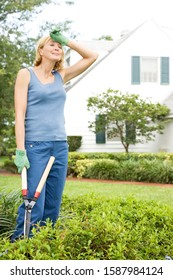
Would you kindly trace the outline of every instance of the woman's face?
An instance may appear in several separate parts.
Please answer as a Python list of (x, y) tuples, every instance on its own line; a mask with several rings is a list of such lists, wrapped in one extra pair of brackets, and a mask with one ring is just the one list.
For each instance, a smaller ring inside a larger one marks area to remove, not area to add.
[(61, 44), (58, 44), (60, 43), (54, 41), (51, 39), (42, 47), (44, 48), (40, 48), (40, 54), (42, 57), (42, 59), (45, 58), (55, 62), (60, 61), (62, 59), (63, 51)]

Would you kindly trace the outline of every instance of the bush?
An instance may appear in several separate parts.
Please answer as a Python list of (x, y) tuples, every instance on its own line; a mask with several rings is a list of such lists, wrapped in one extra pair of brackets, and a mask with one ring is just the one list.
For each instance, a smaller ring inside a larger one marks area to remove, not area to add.
[(8, 236), (13, 229), (15, 225), (16, 221), (17, 211), (18, 205), (22, 202), (21, 191), (22, 190), (14, 190), (9, 192), (8, 193), (6, 188), (4, 188), (0, 193), (0, 234), (8, 234)]
[(82, 136), (68, 136), (67, 138), (69, 146), (69, 152), (71, 152), (75, 151), (80, 148), (82, 139)]
[(147, 202), (135, 199), (133, 197), (113, 199), (106, 199), (99, 196), (95, 196), (90, 194), (73, 198), (64, 197), (63, 200), (61, 215), (54, 228), (48, 220), (46, 226), (38, 230), (34, 229), (34, 237), (28, 240), (19, 240), (12, 244), (5, 238), (0, 240), (0, 252), (8, 252), (1, 255), (0, 259), (23, 260), (29, 259), (40, 260), (134, 260), (156, 260), (165, 259), (165, 255), (173, 256), (173, 227), (173, 211), (168, 207), (157, 204), (153, 201)]
[(128, 153), (122, 152), (117, 153), (95, 152), (84, 153), (80, 152), (70, 152), (69, 155), (69, 159), (74, 162), (80, 159), (109, 159), (116, 160), (120, 162), (125, 161), (130, 159), (136, 161), (145, 160), (157, 160), (162, 161), (166, 160), (173, 161), (173, 153), (162, 153), (164, 152), (156, 153), (138, 153), (132, 152)]
[(17, 168), (14, 163), (14, 159), (8, 159), (4, 161), (3, 169), (7, 170), (12, 173), (17, 174), (18, 173)]
[(149, 160), (145, 159), (141, 159), (137, 160), (131, 159), (120, 161), (109, 159), (81, 159), (76, 161), (75, 169), (75, 173), (78, 177), (100, 179), (114, 180), (127, 181), (150, 182), (156, 183), (173, 184), (173, 162), (170, 160), (165, 160), (163, 161), (156, 159)]

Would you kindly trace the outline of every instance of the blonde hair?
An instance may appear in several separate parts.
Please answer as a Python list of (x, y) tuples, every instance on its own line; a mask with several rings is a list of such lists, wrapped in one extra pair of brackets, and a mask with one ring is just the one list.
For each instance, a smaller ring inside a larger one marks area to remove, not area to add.
[[(36, 54), (34, 62), (34, 66), (38, 66), (40, 65), (42, 60), (42, 56), (41, 56), (39, 51), (43, 48), (48, 41), (52, 39), (51, 38), (50, 36), (44, 36), (46, 37), (42, 37), (37, 43), (36, 48)], [(64, 50), (62, 56), (61, 60), (55, 63), (53, 70), (59, 70), (63, 68), (64, 66)]]

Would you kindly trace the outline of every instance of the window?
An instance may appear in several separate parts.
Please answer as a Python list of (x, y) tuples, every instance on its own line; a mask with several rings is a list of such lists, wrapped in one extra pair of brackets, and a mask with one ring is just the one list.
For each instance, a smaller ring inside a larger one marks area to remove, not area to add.
[(99, 144), (104, 144), (106, 142), (105, 139), (105, 128), (104, 119), (104, 115), (96, 115), (96, 143)]
[[(149, 83), (157, 83), (159, 82), (162, 84), (169, 84), (169, 57), (161, 57), (160, 60), (160, 64), (159, 62), (159, 58), (155, 57), (147, 57), (133, 56), (132, 59), (132, 69), (131, 73), (132, 77), (132, 84)], [(160, 74), (160, 81), (159, 80), (159, 72)]]
[(141, 82), (146, 83), (144, 82), (148, 83), (150, 82), (154, 83), (158, 82), (158, 59), (154, 57), (141, 57)]

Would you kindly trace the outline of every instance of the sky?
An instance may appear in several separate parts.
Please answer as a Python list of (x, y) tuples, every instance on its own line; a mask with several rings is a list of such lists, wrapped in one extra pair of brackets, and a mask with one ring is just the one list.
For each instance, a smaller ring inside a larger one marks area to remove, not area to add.
[(79, 39), (84, 40), (88, 40), (97, 39), (103, 35), (110, 35), (114, 39), (118, 39), (120, 36), (122, 31), (127, 30), (131, 30), (135, 28), (141, 24), (146, 20), (151, 19), (159, 25), (166, 27), (173, 28), (173, 0), (75, 0), (75, 4), (70, 6), (64, 4), (60, 5), (50, 5), (50, 3), (43, 13), (38, 16), (34, 23), (35, 24), (42, 21), (50, 20), (50, 15), (54, 21), (58, 23), (67, 19), (73, 21), (72, 28), (73, 32), (77, 34)]

